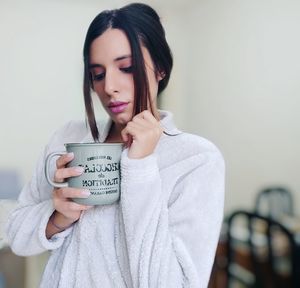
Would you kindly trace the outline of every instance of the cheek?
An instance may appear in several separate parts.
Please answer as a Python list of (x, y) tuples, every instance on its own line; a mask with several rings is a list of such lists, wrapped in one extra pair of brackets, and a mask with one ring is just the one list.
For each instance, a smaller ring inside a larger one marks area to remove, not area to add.
[(93, 84), (93, 88), (94, 92), (98, 94), (103, 92), (104, 88), (103, 82), (94, 82)]
[(134, 92), (134, 86), (133, 75), (129, 74), (125, 75), (121, 75), (124, 76), (119, 78), (120, 80), (120, 85), (121, 89), (123, 89), (127, 91), (132, 93), (133, 90)]
[(101, 102), (105, 101), (105, 95), (103, 85), (97, 84), (95, 85), (94, 86), (93, 91), (95, 95)]

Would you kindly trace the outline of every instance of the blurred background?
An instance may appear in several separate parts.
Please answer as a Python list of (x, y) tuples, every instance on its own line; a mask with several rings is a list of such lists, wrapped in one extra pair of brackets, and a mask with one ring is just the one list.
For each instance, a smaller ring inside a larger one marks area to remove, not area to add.
[[(300, 176), (300, 154), (298, 150), (300, 139), (299, 119), (300, 95), (300, 39), (299, 35), (300, 19), (300, 2), (296, 0), (163, 0), (139, 1), (148, 3), (160, 14), (174, 57), (174, 69), (168, 88), (160, 100), (161, 108), (172, 111), (178, 127), (188, 132), (198, 134), (214, 142), (222, 152), (225, 159), (227, 171), (226, 180), (225, 220), (237, 209), (254, 211), (258, 194), (264, 189), (270, 187), (282, 187), (291, 194), (295, 218), (300, 205)], [(37, 287), (47, 255), (23, 258), (12, 255), (6, 245), (3, 225), (9, 212), (15, 205), (15, 199), (20, 189), (30, 178), (37, 159), (53, 132), (70, 119), (85, 119), (82, 91), (82, 47), (88, 25), (101, 10), (117, 8), (131, 2), (118, 0), (26, 0), (0, 0), (0, 95), (1, 99), (0, 114), (1, 147), (0, 152), (0, 184), (1, 188), (0, 215), (0, 287)], [(227, 267), (228, 260), (222, 258), (216, 265), (216, 269)], [(219, 288), (225, 280), (222, 275), (212, 285)], [(105, 117), (103, 110), (99, 109), (98, 118)], [(19, 284), (10, 285), (11, 281), (16, 281), (19, 275)], [(10, 273), (14, 269), (13, 279)]]

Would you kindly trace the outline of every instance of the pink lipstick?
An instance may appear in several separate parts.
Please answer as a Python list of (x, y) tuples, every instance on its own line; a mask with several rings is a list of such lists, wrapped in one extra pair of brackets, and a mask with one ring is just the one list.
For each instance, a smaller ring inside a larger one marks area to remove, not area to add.
[(117, 114), (115, 113), (120, 113), (124, 111), (128, 105), (128, 102), (127, 102), (115, 101), (117, 102), (113, 102), (109, 103), (108, 107), (112, 113)]

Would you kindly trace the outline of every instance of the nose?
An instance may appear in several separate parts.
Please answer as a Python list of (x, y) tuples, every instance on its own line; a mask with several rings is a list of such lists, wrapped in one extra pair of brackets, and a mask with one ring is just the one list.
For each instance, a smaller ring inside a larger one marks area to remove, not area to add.
[(105, 85), (104, 89), (106, 94), (108, 95), (112, 95), (119, 92), (119, 83), (118, 78), (115, 72), (113, 71), (108, 71), (107, 69), (105, 77)]

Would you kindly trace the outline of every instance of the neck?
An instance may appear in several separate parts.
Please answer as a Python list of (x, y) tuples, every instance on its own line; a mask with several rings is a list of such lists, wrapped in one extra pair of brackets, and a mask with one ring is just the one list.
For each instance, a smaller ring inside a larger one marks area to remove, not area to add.
[(105, 142), (109, 142), (114, 143), (118, 142), (123, 142), (121, 135), (121, 131), (123, 130), (125, 126), (119, 125), (117, 125), (113, 122), (111, 126), (110, 130)]

